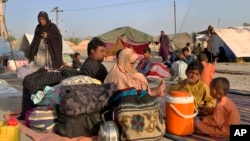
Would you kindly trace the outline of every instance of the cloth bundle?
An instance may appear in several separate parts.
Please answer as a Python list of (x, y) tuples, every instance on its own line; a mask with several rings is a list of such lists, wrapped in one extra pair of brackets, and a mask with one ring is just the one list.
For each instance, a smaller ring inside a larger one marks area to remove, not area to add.
[(27, 111), (25, 118), (25, 124), (32, 129), (33, 129), (39, 132), (51, 132), (53, 131), (53, 127), (56, 125), (58, 117), (57, 116), (57, 112), (54, 110), (49, 106), (38, 106), (31, 109), (32, 110)]
[(118, 121), (121, 126), (122, 129), (121, 140), (139, 140), (144, 141), (151, 140), (149, 141), (156, 140), (160, 140), (163, 136), (165, 132), (165, 123), (163, 117), (163, 115), (158, 103), (155, 98), (150, 96), (147, 91), (141, 90), (143, 91), (137, 91), (137, 90), (133, 88), (128, 88), (130, 89), (125, 89), (121, 91), (118, 95), (115, 96), (113, 100), (114, 102), (117, 106), (116, 111), (117, 109), (117, 115)]
[(113, 83), (102, 84), (100, 85), (92, 83), (92, 84), (67, 85), (61, 87), (61, 93), (60, 110), (59, 121), (55, 127), (55, 133), (59, 134), (59, 135), (68, 137), (73, 138), (71, 137), (86, 136), (96, 136), (100, 128), (100, 124), (103, 123), (100, 113), (108, 103), (108, 102), (117, 90), (117, 84)]

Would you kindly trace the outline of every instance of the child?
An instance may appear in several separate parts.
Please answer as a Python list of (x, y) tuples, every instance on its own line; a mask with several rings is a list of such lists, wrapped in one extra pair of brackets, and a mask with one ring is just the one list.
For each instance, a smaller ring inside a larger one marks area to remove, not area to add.
[(189, 64), (194, 61), (196, 61), (197, 58), (195, 54), (191, 53), (188, 47), (184, 47), (182, 50), (182, 51), (184, 55), (186, 60), (185, 60), (187, 64)]
[(202, 108), (206, 107), (206, 108), (210, 109), (210, 107), (214, 107), (216, 103), (215, 99), (211, 97), (209, 90), (209, 88), (204, 82), (200, 80), (200, 76), (201, 76), (203, 70), (203, 66), (200, 62), (196, 61), (195, 61), (191, 63), (190, 63), (187, 68), (186, 71), (187, 78), (175, 84), (170, 87), (169, 91), (184, 91), (188, 92), (193, 95), (194, 99), (195, 107), (198, 108)]
[(145, 76), (146, 76), (150, 69), (152, 64), (151, 59), (150, 61), (151, 55), (151, 50), (148, 46), (146, 49), (145, 47), (143, 51), (144, 53), (144, 57), (145, 58), (141, 59), (136, 68), (137, 71), (141, 73)]
[(176, 52), (177, 56), (178, 59), (173, 63), (172, 64), (170, 71), (172, 76), (171, 79), (172, 81), (176, 81), (176, 82), (186, 79), (186, 72), (185, 72), (187, 68), (188, 65), (187, 64), (185, 61), (185, 58), (181, 50), (179, 50)]
[(219, 77), (212, 80), (210, 86), (210, 90), (211, 96), (217, 99), (217, 104), (215, 108), (212, 116), (206, 116), (201, 119), (201, 121), (198, 121), (196, 127), (197, 125), (197, 133), (201, 133), (206, 134), (211, 136), (222, 137), (229, 137), (230, 128), (230, 125), (235, 124), (240, 124), (240, 115), (234, 103), (226, 96), (228, 92), (230, 85), (228, 79), (227, 79), (223, 77)]
[(76, 52), (74, 55), (73, 62), (72, 60), (73, 66), (73, 68), (79, 70), (80, 70), (82, 63), (80, 61), (81, 56), (80, 53)]
[(201, 75), (201, 80), (207, 84), (209, 86), (210, 86), (210, 82), (211, 82), (214, 76), (215, 69), (216, 59), (215, 59), (214, 63), (210, 63), (208, 62), (208, 58), (206, 54), (205, 53), (201, 53), (199, 56), (199, 60), (202, 64), (204, 66), (204, 70)]

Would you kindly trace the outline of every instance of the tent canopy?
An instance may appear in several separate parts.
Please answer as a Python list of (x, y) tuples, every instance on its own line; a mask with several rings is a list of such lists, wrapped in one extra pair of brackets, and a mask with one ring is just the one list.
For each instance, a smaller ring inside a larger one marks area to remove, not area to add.
[(116, 41), (119, 37), (126, 38), (135, 42), (142, 43), (149, 42), (153, 41), (153, 36), (128, 26), (124, 26), (126, 27), (120, 27), (107, 32), (102, 34), (98, 36), (102, 41), (107, 42), (111, 42), (115, 43)]
[[(231, 27), (227, 29), (218, 29), (216, 28), (214, 29), (215, 35), (212, 35), (211, 42), (210, 40), (211, 44), (207, 47), (212, 49), (212, 53), (217, 53), (219, 47), (224, 44), (231, 50), (236, 57), (250, 57), (250, 46), (249, 48), (250, 42), (250, 33), (249, 29), (243, 28), (233, 28)], [(205, 30), (201, 32), (197, 32), (200, 34), (201, 33), (208, 33), (207, 30)], [(216, 37), (217, 36), (219, 37)]]
[[(22, 37), (16, 44), (13, 48), (13, 50), (20, 50), (24, 52), (26, 57), (28, 56), (28, 50), (30, 45), (32, 41), (34, 36), (33, 34), (29, 34), (25, 33)], [(65, 54), (69, 54), (74, 52), (67, 44), (63, 39), (63, 53)]]
[(224, 42), (232, 51), (235, 55), (237, 57), (250, 57), (250, 31), (246, 29), (215, 29), (216, 34), (221, 38)]
[(148, 44), (153, 41), (153, 36), (150, 35), (146, 33), (140, 31), (128, 26), (124, 27), (120, 27), (107, 32), (102, 34), (98, 36), (97, 37), (101, 39), (101, 40), (105, 42), (107, 48), (107, 52), (106, 54), (107, 56), (111, 56), (116, 55), (116, 52), (120, 49), (127, 47), (133, 48), (137, 54), (143, 54), (143, 49), (149, 46), (148, 45)]

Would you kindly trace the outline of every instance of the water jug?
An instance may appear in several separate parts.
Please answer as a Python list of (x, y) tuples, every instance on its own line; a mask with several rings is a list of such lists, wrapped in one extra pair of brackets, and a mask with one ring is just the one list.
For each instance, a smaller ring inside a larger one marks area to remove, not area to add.
[(119, 133), (116, 123), (113, 121), (105, 121), (104, 114), (106, 113), (105, 111), (102, 115), (102, 118), (104, 122), (104, 124), (100, 126), (100, 128), (98, 134), (98, 141), (119, 141)]
[(13, 118), (11, 118), (6, 121), (0, 121), (0, 141), (20, 141), (21, 139), (21, 130), (17, 119)]
[(166, 128), (166, 132), (176, 135), (189, 135), (193, 133), (194, 131), (194, 117), (197, 115), (198, 111), (195, 107), (194, 102), (194, 97), (187, 92), (179, 91), (171, 91), (169, 95), (168, 93), (166, 96), (166, 104), (165, 102), (166, 108), (166, 122), (165, 120)]

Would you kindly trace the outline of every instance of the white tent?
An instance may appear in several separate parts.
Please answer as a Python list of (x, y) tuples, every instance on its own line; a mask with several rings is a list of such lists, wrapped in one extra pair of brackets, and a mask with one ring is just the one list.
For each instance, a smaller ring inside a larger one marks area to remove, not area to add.
[[(250, 57), (250, 31), (247, 29), (234, 29), (230, 28), (232, 29), (215, 29), (215, 32), (222, 41), (229, 47), (236, 57)], [(212, 46), (213, 50), (217, 50), (216, 49), (214, 49), (219, 47), (218, 45), (216, 46)]]
[[(13, 50), (20, 50), (24, 52), (26, 57), (27, 57), (28, 53), (28, 49), (32, 41), (34, 35), (33, 34), (29, 34), (25, 33), (19, 41), (18, 39), (18, 41), (14, 47), (13, 46)], [(63, 39), (63, 53), (65, 54), (69, 54), (74, 52)]]

